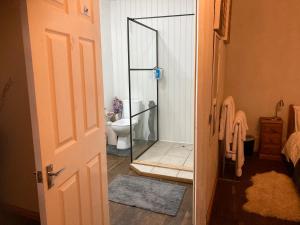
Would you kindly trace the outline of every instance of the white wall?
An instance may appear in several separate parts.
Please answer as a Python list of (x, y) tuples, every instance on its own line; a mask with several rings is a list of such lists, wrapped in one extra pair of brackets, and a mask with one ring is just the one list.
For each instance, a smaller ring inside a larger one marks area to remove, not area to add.
[[(194, 100), (194, 58), (195, 16), (183, 17), (152, 19), (139, 21), (159, 30), (159, 64), (164, 70), (164, 77), (159, 83), (159, 126), (160, 140), (189, 143), (193, 143), (193, 138), (194, 110), (193, 106)], [(111, 29), (112, 45), (113, 67), (113, 85), (114, 95), (124, 99), (128, 99), (128, 78), (127, 45), (127, 17), (139, 17), (163, 15), (190, 13), (195, 13), (195, 0), (171, 0), (167, 1), (151, 0), (111, 0)], [(137, 79), (133, 78), (136, 83), (132, 86), (137, 87), (133, 93), (135, 97), (147, 100), (156, 99), (154, 90), (155, 83), (150, 74), (145, 76), (140, 73), (136, 73)], [(136, 31), (141, 36), (135, 38), (140, 41), (135, 44), (142, 47), (146, 42), (151, 50), (151, 40), (149, 31), (142, 32), (135, 29), (131, 29), (132, 35)], [(140, 62), (141, 66), (144, 63)], [(148, 103), (144, 102), (145, 106)]]
[(110, 0), (101, 0), (100, 9), (101, 30), (102, 56), (102, 66), (103, 78), (104, 94), (105, 92), (104, 99), (104, 107), (108, 110), (112, 109), (111, 108), (111, 103), (114, 96), (113, 91), (113, 66), (112, 62), (111, 33), (111, 24), (110, 20), (111, 16), (110, 4)]

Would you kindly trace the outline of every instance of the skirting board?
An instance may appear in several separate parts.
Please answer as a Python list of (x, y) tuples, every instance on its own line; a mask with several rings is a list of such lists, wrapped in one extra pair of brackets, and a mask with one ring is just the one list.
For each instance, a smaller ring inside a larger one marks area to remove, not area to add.
[(22, 208), (4, 203), (0, 205), (0, 208), (5, 211), (13, 214), (21, 216), (25, 218), (37, 221), (40, 221), (40, 217), (39, 212), (36, 212)]

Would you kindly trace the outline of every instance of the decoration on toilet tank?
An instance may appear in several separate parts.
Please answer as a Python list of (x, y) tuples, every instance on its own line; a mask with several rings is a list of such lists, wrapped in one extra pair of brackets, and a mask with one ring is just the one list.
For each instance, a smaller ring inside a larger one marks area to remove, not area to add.
[(154, 77), (155, 79), (160, 80), (162, 77), (163, 69), (158, 67), (156, 67), (153, 69)]
[(115, 114), (117, 118), (115, 119), (117, 120), (121, 118), (122, 117), (123, 109), (123, 102), (118, 98), (116, 96), (113, 100), (113, 104), (112, 107), (113, 111)]

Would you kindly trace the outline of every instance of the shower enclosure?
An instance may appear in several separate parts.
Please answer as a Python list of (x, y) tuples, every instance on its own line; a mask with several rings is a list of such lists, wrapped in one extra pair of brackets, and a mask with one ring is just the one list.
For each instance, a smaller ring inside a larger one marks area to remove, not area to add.
[[(195, 58), (194, 54), (195, 44), (195, 22), (194, 13), (189, 14), (178, 14), (162, 16), (131, 18), (127, 18), (127, 42), (130, 111), (131, 141), (131, 161), (130, 168), (137, 172), (138, 174), (175, 180), (189, 183), (193, 182), (194, 148), (193, 144), (194, 108), (194, 66)], [(156, 80), (154, 70), (161, 67), (164, 67), (164, 72), (160, 80)]]
[(159, 67), (158, 54), (158, 30), (155, 29), (136, 20), (131, 18), (127, 18), (127, 33), (128, 67), (129, 89), (130, 124), (131, 159), (131, 161), (135, 160), (159, 140), (158, 123), (158, 112), (159, 108), (158, 103), (158, 81), (154, 77), (153, 70)]

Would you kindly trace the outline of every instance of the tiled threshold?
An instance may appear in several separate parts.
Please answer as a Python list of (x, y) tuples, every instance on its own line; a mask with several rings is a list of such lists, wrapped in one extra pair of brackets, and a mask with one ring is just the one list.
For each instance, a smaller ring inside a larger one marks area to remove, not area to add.
[(169, 180), (179, 182), (189, 183), (193, 183), (193, 173), (192, 171), (182, 170), (174, 168), (170, 168), (158, 166), (144, 165), (138, 164), (140, 163), (134, 163), (134, 162), (130, 164), (130, 168), (136, 172), (138, 174), (144, 176), (156, 178)]

